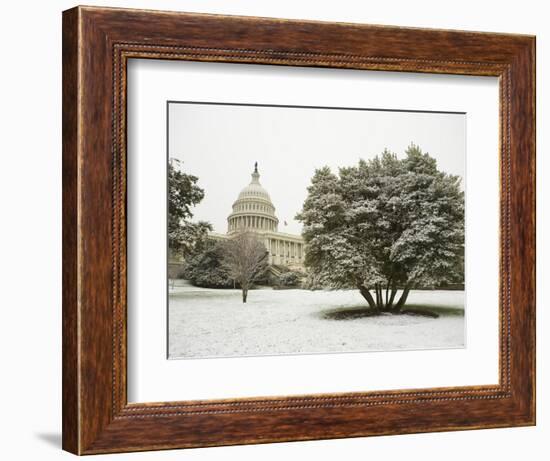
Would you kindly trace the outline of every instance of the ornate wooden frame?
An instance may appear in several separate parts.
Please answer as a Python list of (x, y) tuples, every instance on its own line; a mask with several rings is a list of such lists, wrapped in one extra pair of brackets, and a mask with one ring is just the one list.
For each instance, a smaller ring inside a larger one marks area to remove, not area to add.
[[(63, 449), (82, 454), (362, 436), (528, 425), (535, 424), (535, 37), (527, 36), (345, 24), (86, 7), (79, 7), (63, 12)], [(126, 234), (125, 221), (126, 63), (131, 58), (207, 61), (495, 76), (500, 80), (500, 157), (501, 163), (500, 240), (500, 380), (499, 385), (263, 398), (128, 404), (126, 398)]]

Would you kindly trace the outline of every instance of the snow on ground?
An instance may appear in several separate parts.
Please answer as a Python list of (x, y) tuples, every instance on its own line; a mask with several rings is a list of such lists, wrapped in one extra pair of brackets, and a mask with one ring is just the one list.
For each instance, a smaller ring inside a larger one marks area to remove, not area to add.
[(311, 291), (298, 289), (284, 290), (260, 289), (249, 291), (247, 304), (242, 304), (240, 290), (221, 290), (198, 288), (185, 284), (171, 288), (169, 294), (169, 358), (191, 358), (342, 352), (381, 351), (412, 349), (457, 348), (464, 346), (464, 291), (411, 291), (406, 305), (410, 307), (426, 306), (440, 313), (439, 318), (388, 314), (374, 317), (362, 315), (366, 303), (357, 291)]

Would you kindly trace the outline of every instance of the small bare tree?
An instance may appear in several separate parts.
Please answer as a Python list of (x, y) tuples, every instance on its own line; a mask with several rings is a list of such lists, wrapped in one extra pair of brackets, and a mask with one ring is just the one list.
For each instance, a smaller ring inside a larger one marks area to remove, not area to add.
[(262, 244), (252, 232), (242, 231), (224, 243), (223, 250), (223, 262), (229, 273), (231, 278), (240, 285), (242, 292), (242, 299), (243, 303), (247, 302), (248, 291), (252, 283), (261, 275), (265, 272), (267, 265), (267, 259), (268, 253), (263, 243)]

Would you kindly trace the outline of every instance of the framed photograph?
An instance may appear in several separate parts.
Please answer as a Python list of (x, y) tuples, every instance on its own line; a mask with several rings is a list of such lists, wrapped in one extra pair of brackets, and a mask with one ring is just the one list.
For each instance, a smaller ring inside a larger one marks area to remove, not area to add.
[(84, 454), (535, 425), (535, 38), (531, 36), (88, 7), (79, 7), (63, 12), (63, 449)]

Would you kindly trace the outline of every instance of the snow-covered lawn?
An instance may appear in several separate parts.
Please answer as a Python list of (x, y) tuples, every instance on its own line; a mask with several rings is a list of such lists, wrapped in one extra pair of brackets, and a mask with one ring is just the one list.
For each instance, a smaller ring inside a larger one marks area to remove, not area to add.
[(352, 309), (365, 309), (366, 303), (357, 291), (311, 291), (296, 289), (286, 290), (259, 289), (250, 291), (247, 304), (242, 304), (240, 290), (219, 290), (198, 288), (185, 285), (170, 288), (169, 297), (169, 358), (187, 358), (339, 352), (442, 348), (458, 348), (464, 346), (464, 293), (460, 291), (412, 291), (406, 305), (412, 307), (426, 306), (440, 314), (439, 318), (433, 318), (405, 315), (383, 315), (370, 318)]

